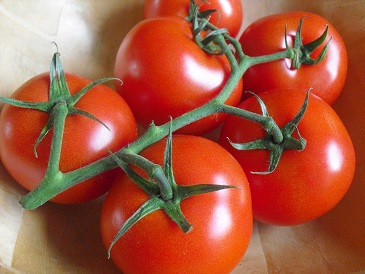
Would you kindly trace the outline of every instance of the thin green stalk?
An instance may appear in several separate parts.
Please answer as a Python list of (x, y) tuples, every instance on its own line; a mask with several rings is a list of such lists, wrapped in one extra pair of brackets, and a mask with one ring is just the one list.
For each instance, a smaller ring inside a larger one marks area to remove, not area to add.
[[(231, 74), (221, 92), (212, 100), (204, 105), (178, 117), (167, 123), (159, 126), (151, 125), (145, 133), (134, 142), (127, 147), (115, 153), (115, 155), (122, 158), (132, 154), (137, 154), (145, 148), (167, 136), (170, 130), (173, 132), (189, 124), (214, 113), (223, 112), (234, 114), (238, 109), (223, 104), (229, 97), (244, 73), (250, 67), (260, 63), (269, 62), (285, 58), (290, 58), (294, 55), (293, 50), (289, 48), (281, 52), (264, 56), (256, 57), (249, 57), (243, 53), (240, 45), (237, 41), (225, 34), (220, 34), (215, 36), (213, 42), (220, 47), (230, 63), (231, 69)], [(26, 208), (35, 208), (46, 202), (60, 192), (78, 183), (86, 180), (118, 166), (112, 156), (108, 156), (95, 162), (76, 170), (65, 173), (59, 171), (59, 165), (60, 149), (62, 142), (62, 137), (63, 127), (60, 121), (55, 124), (54, 144), (51, 153), (49, 167), (46, 175), (38, 187), (23, 198), (20, 202)], [(241, 117), (258, 122), (271, 134), (278, 143), (282, 140), (282, 133), (275, 123), (269, 118), (259, 118), (258, 115), (245, 111), (239, 111)], [(53, 186), (50, 191), (43, 190), (47, 184), (58, 185), (57, 189)], [(237, 53), (238, 62), (235, 55), (230, 48), (226, 41), (233, 45)], [(165, 197), (171, 197), (169, 189), (163, 187)], [(61, 119), (62, 114), (57, 114), (57, 119)]]
[(271, 62), (286, 58), (290, 59), (294, 58), (294, 50), (291, 48), (289, 48), (285, 50), (278, 53), (270, 54), (261, 56), (253, 57), (248, 57), (248, 59), (247, 64), (245, 61), (244, 63), (250, 67), (259, 64)]
[(54, 131), (52, 137), (52, 146), (51, 150), (48, 164), (47, 173), (51, 175), (59, 172), (59, 166), (61, 154), (62, 143), (65, 124), (65, 121), (68, 114), (68, 108), (65, 101), (59, 101), (55, 106), (53, 110), (54, 120)]
[(222, 105), (221, 108), (221, 112), (222, 112), (240, 117), (260, 124), (265, 129), (268, 134), (272, 136), (274, 143), (279, 144), (283, 141), (284, 138), (281, 130), (272, 117), (268, 116), (266, 116), (251, 112), (243, 109), (230, 106), (226, 105)]
[(63, 174), (59, 169), (59, 165), (61, 156), (62, 142), (65, 123), (68, 112), (68, 108), (65, 101), (59, 101), (52, 110), (52, 114), (54, 122), (54, 129), (52, 137), (52, 142), (48, 164), (45, 176), (41, 182), (36, 188), (23, 198), (20, 202), (23, 205), (27, 205), (28, 201), (30, 201), (31, 208), (35, 206), (40, 205), (46, 202), (53, 197), (66, 189), (63, 183), (60, 183), (64, 180)]
[[(218, 112), (227, 112), (228, 109), (224, 103), (228, 98), (246, 70), (251, 66), (264, 62), (268, 62), (285, 58), (289, 58), (293, 55), (289, 49), (281, 52), (261, 57), (251, 57), (244, 55), (244, 59), (237, 63), (233, 53), (227, 50), (225, 53), (232, 67), (231, 74), (225, 85), (221, 91), (215, 98), (204, 105), (180, 116), (162, 125), (158, 126), (152, 124), (144, 134), (128, 146), (115, 153), (118, 157), (122, 157), (127, 154), (137, 154), (147, 147), (167, 136), (171, 128), (173, 132), (191, 123)], [(44, 178), (38, 187), (24, 197), (20, 202), (26, 209), (33, 209), (43, 204), (60, 192), (78, 183), (86, 180), (118, 166), (112, 156), (106, 156), (106, 157), (76, 170), (65, 173), (56, 172), (57, 161), (51, 160), (51, 165), (55, 165), (50, 169), (54, 170)], [(57, 181), (58, 187), (49, 192), (43, 192), (43, 186), (49, 181)], [(274, 132), (273, 135), (280, 139), (281, 131), (264, 122), (263, 126), (269, 127), (265, 130)], [(252, 119), (253, 114), (257, 120), (256, 115), (251, 113), (240, 113), (248, 119)], [(217, 38), (215, 42), (224, 47), (224, 38)], [(58, 173), (57, 180), (51, 176)], [(58, 143), (62, 143), (62, 139), (58, 139)], [(60, 152), (55, 151), (56, 155)]]
[(158, 183), (162, 199), (166, 201), (172, 198), (173, 192), (171, 187), (165, 175), (162, 167), (137, 154), (133, 153), (118, 153), (119, 159), (126, 163), (135, 165), (141, 168), (147, 172), (150, 178), (154, 180)]

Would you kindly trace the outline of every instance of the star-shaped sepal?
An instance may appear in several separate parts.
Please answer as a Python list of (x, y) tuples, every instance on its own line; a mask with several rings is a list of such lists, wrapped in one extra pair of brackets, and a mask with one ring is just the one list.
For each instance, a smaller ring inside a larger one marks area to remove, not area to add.
[[(267, 171), (252, 171), (253, 174), (259, 174), (263, 175), (272, 173), (275, 170), (279, 163), (282, 155), (285, 150), (294, 150), (301, 151), (305, 148), (306, 144), (306, 140), (301, 136), (298, 127), (299, 123), (303, 117), (307, 108), (310, 90), (307, 91), (306, 97), (300, 109), (294, 118), (284, 126), (281, 129), (282, 134), (283, 138), (281, 142), (276, 142), (271, 134), (267, 133), (262, 139), (260, 139), (245, 143), (237, 143), (229, 141), (234, 148), (238, 150), (266, 150), (270, 151), (270, 159), (268, 169)], [(270, 116), (264, 103), (258, 96), (254, 94), (260, 105), (263, 116)], [(298, 138), (293, 137), (293, 132), (297, 132)]]
[[(170, 131), (166, 141), (166, 145), (164, 153), (164, 162), (163, 167), (153, 163), (147, 159), (137, 154), (127, 153), (116, 154), (110, 153), (119, 166), (127, 175), (131, 179), (148, 194), (150, 198), (144, 203), (140, 207), (124, 224), (111, 243), (108, 250), (108, 255), (110, 258), (110, 252), (115, 243), (135, 224), (140, 220), (149, 214), (158, 210), (163, 210), (167, 215), (174, 222), (186, 233), (191, 231), (193, 227), (185, 217), (180, 206), (181, 201), (193, 196), (230, 188), (238, 188), (235, 186), (204, 184), (199, 184), (188, 186), (178, 185), (174, 178), (172, 160), (172, 131), (170, 126)], [(139, 167), (143, 169), (147, 172), (149, 178), (141, 177), (131, 166), (131, 164)], [(152, 123), (150, 127), (155, 127)]]
[(76, 103), (91, 89), (95, 86), (111, 80), (118, 80), (114, 78), (103, 78), (90, 83), (79, 91), (72, 95), (68, 87), (64, 71), (60, 59), (60, 54), (57, 49), (53, 56), (50, 67), (50, 77), (49, 100), (45, 102), (27, 102), (11, 98), (4, 97), (0, 97), (0, 100), (6, 103), (17, 107), (37, 110), (48, 113), (49, 117), (47, 121), (34, 144), (34, 153), (36, 157), (38, 157), (36, 148), (39, 144), (55, 125), (56, 117), (61, 111), (65, 116), (77, 114), (85, 116), (102, 124), (107, 128), (109, 128), (103, 122), (93, 115), (75, 107)]

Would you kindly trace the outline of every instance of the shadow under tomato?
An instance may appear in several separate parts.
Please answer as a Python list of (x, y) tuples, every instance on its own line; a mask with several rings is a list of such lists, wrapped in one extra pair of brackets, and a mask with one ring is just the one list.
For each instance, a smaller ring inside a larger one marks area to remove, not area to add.
[(99, 220), (101, 207), (104, 197), (87, 203), (76, 205), (62, 205), (49, 202), (43, 206), (35, 210), (29, 211), (24, 211), (22, 223), (17, 241), (13, 263), (13, 267), (21, 271), (30, 271), (36, 273), (41, 273), (45, 271), (55, 273), (120, 273), (112, 261), (107, 259), (107, 254), (101, 240)]
[(328, 241), (336, 242), (346, 253), (346, 257), (351, 258), (353, 271), (365, 270), (365, 189), (364, 179), (365, 177), (365, 166), (361, 164), (362, 168), (358, 166), (355, 178), (347, 194), (341, 202), (332, 210), (327, 214), (316, 221), (320, 231), (323, 234), (328, 238)]

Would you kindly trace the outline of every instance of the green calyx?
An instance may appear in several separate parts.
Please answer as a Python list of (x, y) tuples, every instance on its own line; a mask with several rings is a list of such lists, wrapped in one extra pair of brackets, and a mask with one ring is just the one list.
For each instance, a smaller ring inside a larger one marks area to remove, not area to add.
[[(219, 11), (212, 9), (200, 11), (200, 7), (196, 5), (194, 0), (191, 0), (190, 3), (189, 15), (185, 19), (192, 23), (192, 28), (194, 40), (198, 46), (202, 49), (207, 53), (211, 55), (223, 55), (228, 49), (228, 47), (222, 47), (214, 43), (216, 38), (223, 35), (228, 35), (228, 30), (224, 28), (219, 29), (208, 22), (212, 13), (218, 12), (219, 16)], [(205, 30), (206, 32), (203, 36), (202, 33)], [(203, 3), (207, 2), (208, 1), (203, 1)]]
[[(118, 156), (111, 154), (118, 165), (127, 175), (131, 179), (148, 194), (150, 198), (143, 204), (139, 208), (124, 224), (113, 240), (108, 249), (108, 256), (110, 259), (110, 252), (115, 243), (135, 224), (144, 217), (158, 210), (162, 210), (186, 233), (190, 232), (194, 227), (189, 223), (182, 212), (180, 205), (181, 201), (193, 196), (229, 188), (238, 188), (234, 186), (206, 184), (200, 184), (189, 186), (178, 185), (174, 178), (172, 163), (172, 133), (171, 129), (166, 142), (164, 157), (164, 166), (161, 167), (138, 155), (125, 153)], [(137, 165), (146, 171), (150, 178), (147, 179), (138, 174), (129, 164)]]
[[(64, 116), (76, 114), (82, 115), (92, 119), (102, 124), (107, 128), (108, 128), (105, 124), (93, 115), (75, 107), (75, 105), (90, 89), (99, 84), (112, 80), (117, 80), (114, 78), (105, 78), (97, 80), (87, 85), (83, 89), (72, 95), (69, 90), (59, 56), (60, 56), (58, 50), (53, 56), (50, 68), (50, 79), (49, 100), (46, 102), (25, 102), (11, 98), (1, 97), (0, 100), (8, 104), (18, 107), (37, 110), (48, 113), (49, 115), (49, 119), (35, 142), (34, 151), (35, 156), (38, 157), (36, 149), (39, 144), (54, 126), (56, 118), (61, 108), (65, 110)], [(59, 106), (63, 105), (63, 107)]]
[[(327, 24), (325, 30), (322, 35), (315, 40), (309, 43), (303, 45), (302, 41), (302, 37), (301, 33), (303, 21), (305, 17), (302, 17), (299, 22), (296, 34), (293, 47), (294, 52), (294, 56), (292, 60), (292, 69), (299, 69), (302, 64), (313, 65), (318, 63), (323, 60), (326, 55), (328, 48), (328, 46), (332, 38), (328, 41), (321, 51), (319, 55), (316, 59), (311, 59), (311, 54), (326, 40), (328, 32), (328, 26)], [(287, 32), (285, 29), (285, 39), (286, 49), (290, 48), (288, 44), (287, 37)]]
[(64, 72), (60, 60), (58, 50), (53, 56), (50, 68), (50, 79), (49, 100), (45, 102), (26, 102), (10, 98), (1, 97), (0, 100), (13, 106), (41, 111), (47, 113), (49, 117), (34, 144), (34, 154), (37, 158), (37, 147), (47, 134), (53, 129), (51, 146), (48, 164), (44, 177), (40, 183), (36, 188), (21, 199), (20, 203), (24, 208), (31, 209), (35, 208), (49, 200), (72, 185), (64, 182), (65, 178), (64, 173), (59, 170), (64, 129), (67, 116), (76, 114), (85, 116), (102, 124), (108, 128), (103, 122), (91, 114), (75, 107), (76, 103), (92, 88), (97, 85), (112, 80), (119, 80), (115, 78), (103, 78), (90, 83), (72, 96), (69, 90)]
[[(267, 171), (252, 171), (253, 174), (259, 174), (263, 175), (272, 173), (277, 167), (282, 155), (285, 150), (296, 150), (300, 151), (304, 149), (306, 145), (306, 141), (300, 134), (298, 129), (298, 125), (304, 115), (308, 104), (309, 94), (310, 90), (308, 90), (305, 100), (296, 116), (289, 122), (285, 126), (281, 128), (283, 138), (281, 142), (276, 142), (271, 133), (266, 134), (264, 138), (256, 140), (246, 143), (236, 143), (229, 141), (234, 148), (238, 150), (270, 150), (270, 159), (269, 166)], [(259, 101), (263, 116), (270, 116), (263, 101), (256, 95), (254, 95), (257, 99)], [(292, 136), (295, 130), (298, 136), (298, 139)]]
[(188, 15), (185, 19), (191, 22), (197, 19), (197, 18), (202, 19), (209, 19), (210, 15), (216, 12), (217, 12), (219, 17), (220, 17), (220, 12), (217, 10), (213, 9), (209, 9), (204, 11), (200, 11), (200, 6), (204, 4), (210, 4), (209, 1), (205, 0), (200, 0), (201, 4), (199, 7), (195, 2), (195, 0), (190, 0), (190, 5)]
[[(280, 128), (272, 118), (263, 111), (263, 115), (244, 110), (237, 107), (226, 105), (225, 103), (239, 82), (243, 74), (252, 66), (284, 59), (291, 59), (294, 67), (299, 68), (301, 64), (315, 64), (321, 61), (327, 53), (328, 41), (317, 59), (313, 60), (310, 56), (314, 49), (325, 41), (328, 27), (319, 38), (308, 44), (302, 46), (301, 31), (303, 18), (299, 24), (295, 43), (295, 47), (288, 47), (282, 51), (260, 56), (248, 56), (243, 52), (240, 42), (229, 35), (226, 30), (219, 29), (209, 22), (210, 16), (214, 10), (200, 12), (194, 0), (190, 0), (190, 15), (186, 19), (190, 21), (196, 43), (208, 54), (215, 55), (225, 54), (231, 68), (229, 77), (217, 96), (205, 104), (175, 118), (170, 122), (157, 126), (153, 124), (135, 141), (118, 151), (90, 164), (68, 172), (60, 172), (59, 167), (63, 129), (66, 117), (72, 114), (78, 114), (87, 116), (101, 123), (98, 119), (75, 108), (75, 104), (84, 93), (95, 85), (110, 80), (119, 80), (114, 78), (107, 78), (95, 81), (73, 96), (69, 94), (66, 83), (61, 81), (64, 77), (60, 62), (58, 53), (53, 56), (51, 69), (54, 81), (51, 86), (49, 101), (41, 103), (21, 102), (12, 99), (0, 98), (1, 100), (20, 107), (37, 109), (49, 113), (50, 117), (48, 122), (35, 144), (34, 149), (36, 155), (36, 147), (46, 134), (53, 127), (51, 151), (46, 173), (39, 186), (22, 198), (20, 202), (25, 209), (35, 209), (66, 189), (118, 166), (115, 157), (119, 158), (120, 166), (125, 170), (132, 170), (128, 175), (135, 178), (140, 186), (145, 188), (150, 197), (155, 197), (165, 202), (163, 207), (152, 206), (155, 210), (160, 209), (167, 211), (166, 204), (175, 204), (169, 201), (178, 201), (182, 199), (181, 186), (175, 188), (165, 174), (166, 169), (158, 165), (150, 165), (146, 170), (150, 179), (143, 181), (138, 174), (133, 174), (133, 171), (129, 165), (143, 166), (148, 165), (146, 160), (137, 156), (140, 151), (167, 136), (169, 131), (175, 131), (191, 123), (213, 114), (224, 113), (241, 117), (260, 124), (266, 132), (267, 136), (253, 144), (232, 144), (239, 149), (270, 149), (270, 165), (267, 171), (257, 173), (266, 174), (274, 171), (283, 152), (288, 149), (304, 149), (305, 141), (298, 132), (299, 139), (292, 137), (297, 125)], [(66, 89), (67, 93), (59, 92)], [(201, 0), (203, 4), (208, 1)], [(54, 95), (50, 95), (54, 89)]]

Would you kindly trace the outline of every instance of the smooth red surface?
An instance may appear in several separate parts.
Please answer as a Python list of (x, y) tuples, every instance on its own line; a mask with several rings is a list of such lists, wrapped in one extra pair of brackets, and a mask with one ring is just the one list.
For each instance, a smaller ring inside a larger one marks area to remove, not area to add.
[(243, 89), (257, 93), (268, 90), (279, 88), (303, 88), (307, 89), (312, 88), (312, 92), (317, 95), (330, 104), (334, 102), (342, 91), (347, 76), (348, 60), (347, 53), (344, 42), (339, 34), (334, 27), (324, 18), (318, 15), (307, 12), (287, 12), (268, 16), (257, 20), (250, 25), (243, 33), (239, 41), (241, 42), (243, 51), (250, 56), (258, 56), (278, 52), (285, 49), (285, 27), (287, 27), (287, 38), (290, 46), (294, 45), (294, 39), (300, 18), (304, 17), (302, 28), (302, 38), (303, 44), (309, 43), (321, 36), (325, 29), (325, 25), (329, 25), (328, 34), (325, 42), (313, 53), (312, 58), (315, 59), (328, 40), (332, 37), (326, 56), (321, 62), (315, 65), (303, 65), (297, 70), (291, 68), (291, 61), (287, 59), (254, 66), (248, 69), (243, 77), (245, 85)]
[[(193, 226), (193, 230), (186, 235), (161, 209), (152, 213), (138, 222), (120, 238), (111, 250), (111, 257), (118, 267), (125, 273), (230, 273), (241, 260), (245, 252), (251, 237), (252, 229), (252, 213), (250, 192), (246, 177), (237, 161), (225, 150), (215, 142), (196, 136), (173, 136), (173, 153), (172, 164), (177, 185), (214, 184), (239, 186), (239, 189), (227, 189), (191, 197), (181, 202), (181, 209), (186, 218)], [(122, 172), (108, 194), (102, 209), (101, 220), (101, 231), (104, 244), (107, 248), (124, 223), (149, 197)], [(166, 139), (164, 139), (144, 150), (141, 155), (155, 163), (162, 165)]]
[[(158, 125), (169, 122), (171, 116), (175, 118), (208, 102), (218, 94), (226, 82), (230, 74), (231, 69), (226, 56), (212, 56), (204, 52), (193, 40), (190, 22), (176, 16), (166, 18), (157, 18), (145, 20), (139, 23), (128, 33), (120, 46), (116, 59), (115, 68), (115, 76), (123, 81), (123, 84), (117, 83), (116, 87), (118, 92), (123, 96), (135, 115), (137, 122), (146, 127), (153, 121)], [(180, 130), (179, 133), (192, 134), (204, 134), (218, 126), (227, 116), (223, 114), (214, 114), (189, 125)], [(237, 105), (241, 99), (242, 89), (242, 81), (240, 81), (226, 103), (230, 105)]]
[[(233, 142), (243, 143), (255, 140), (264, 136), (265, 132), (260, 125), (235, 117), (229, 118), (223, 128), (220, 143), (227, 148), (240, 163), (245, 171), (251, 188), (254, 218), (263, 222), (278, 225), (293, 225), (303, 223), (317, 218), (328, 212), (343, 198), (351, 183), (355, 172), (355, 153), (351, 140), (341, 120), (330, 106), (315, 95), (310, 94), (307, 110), (298, 126), (301, 136), (306, 139), (307, 145), (303, 151), (285, 150), (275, 171), (268, 175), (259, 175), (250, 173), (267, 171), (269, 159), (269, 152), (265, 150), (239, 151), (230, 146), (227, 137)], [(291, 120), (299, 110), (305, 98), (305, 90), (282, 90), (264, 92), (259, 95), (267, 106), (269, 113), (277, 123), (281, 127)], [(240, 108), (261, 113), (256, 98), (252, 97), (241, 103)]]
[[(60, 164), (60, 170), (64, 172), (70, 171), (86, 165), (108, 155), (108, 150), (115, 151), (131, 142), (137, 138), (137, 132), (136, 123), (130, 109), (121, 96), (113, 90), (103, 85), (99, 85), (93, 88), (82, 97), (75, 107), (90, 113), (102, 121), (109, 127), (110, 132), (105, 126), (98, 122), (80, 115), (71, 115), (66, 118)], [(28, 190), (32, 190), (37, 186), (44, 176), (48, 161), (53, 131), (49, 132), (37, 147), (38, 159), (33, 152), (34, 145), (40, 133), (48, 119), (48, 114), (40, 111), (5, 105), (0, 115), (0, 154), (1, 160), (7, 170), (14, 179)], [(93, 199), (103, 194), (110, 188), (113, 172), (107, 172), (75, 186), (56, 196), (53, 201), (61, 203), (79, 203)], [(49, 73), (43, 73), (29, 80), (20, 87), (13, 95), (15, 99), (34, 102), (47, 101), (49, 92)], [(87, 85), (91, 81), (72, 74), (66, 74), (66, 78), (71, 95)]]

